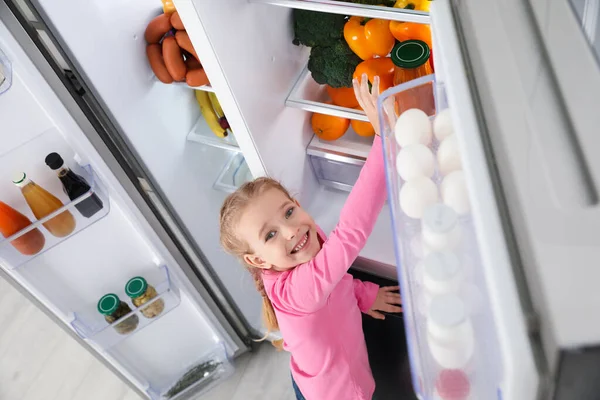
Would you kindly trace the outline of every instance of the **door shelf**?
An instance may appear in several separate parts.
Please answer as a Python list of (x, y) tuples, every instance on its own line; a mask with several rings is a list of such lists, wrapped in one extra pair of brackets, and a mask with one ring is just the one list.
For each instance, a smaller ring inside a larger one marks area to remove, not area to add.
[(213, 147), (221, 148), (227, 150), (240, 152), (240, 150), (233, 134), (231, 132), (226, 138), (220, 138), (214, 135), (208, 126), (204, 118), (200, 117), (188, 135), (187, 140), (207, 145)]
[(332, 104), (325, 103), (330, 100), (327, 94), (325, 85), (320, 85), (313, 79), (309, 70), (306, 66), (302, 71), (300, 75), (286, 99), (285, 104), (288, 107), (292, 107), (311, 112), (315, 112), (323, 114), (364, 121), (369, 121), (364, 111), (350, 108), (337, 106)]
[(361, 16), (372, 18), (401, 21), (405, 22), (430, 23), (429, 13), (420, 11), (416, 11), (389, 7), (366, 5), (339, 1), (325, 0), (248, 0), (252, 3), (274, 5), (284, 7), (339, 14)]
[[(382, 129), (386, 174), (396, 254), (396, 262), (403, 299), (404, 316), (414, 388), (420, 398), (437, 398), (440, 385), (462, 382), (460, 390), (471, 393), (460, 398), (496, 398), (500, 379), (501, 359), (498, 350), (499, 344), (495, 328), (472, 218), (469, 212), (459, 215), (450, 209), (440, 205), (440, 185), (443, 179), (437, 160), (432, 180), (435, 184), (438, 200), (432, 207), (443, 208), (455, 218), (456, 224), (451, 229), (452, 234), (436, 234), (445, 241), (431, 242), (432, 234), (423, 232), (421, 219), (412, 218), (405, 213), (400, 204), (400, 192), (405, 183), (396, 170), (396, 161), (400, 148), (395, 139), (394, 130), (399, 108), (404, 111), (400, 104), (410, 101), (411, 106), (405, 108), (420, 108), (432, 117), (444, 109), (448, 108), (443, 86), (435, 81), (435, 77), (431, 75), (389, 89), (383, 93), (379, 101), (379, 112)], [(441, 330), (433, 315), (443, 315), (438, 305), (447, 304), (448, 297), (442, 296), (448, 296), (457, 301), (466, 316), (454, 325), (461, 329), (446, 326)], [(453, 268), (442, 269), (442, 274), (452, 270), (454, 275), (445, 281), (438, 279), (435, 261), (448, 256), (454, 261)], [(435, 137), (429, 147), (433, 153), (437, 153), (439, 145)], [(437, 243), (435, 251), (431, 247), (431, 243)], [(435, 95), (435, 110), (431, 109)], [(446, 203), (447, 207), (457, 203)], [(474, 188), (466, 188), (467, 193)], [(434, 214), (438, 219), (441, 214)]]
[(238, 189), (244, 183), (252, 180), (253, 177), (242, 153), (234, 153), (229, 159), (223, 168), (213, 186), (214, 189), (228, 193), (231, 193)]
[[(156, 270), (144, 276), (148, 283), (156, 289), (157, 294), (155, 298), (139, 307), (135, 307), (125, 293), (124, 288), (126, 282), (119, 282), (115, 284), (115, 288), (112, 292), (129, 305), (132, 311), (115, 322), (108, 324), (104, 318), (97, 310), (96, 303), (91, 303), (79, 311), (74, 312), (74, 317), (70, 324), (80, 337), (95, 343), (105, 350), (109, 349), (126, 339), (130, 338), (154, 322), (160, 319), (178, 306), (181, 300), (179, 290), (170, 279), (169, 271), (166, 266), (161, 266)], [(114, 328), (121, 323), (131, 321), (129, 318), (138, 319), (137, 328), (128, 334), (119, 334)], [(148, 318), (141, 313), (155, 302), (164, 302), (164, 310), (154, 318)]]
[(217, 343), (215, 348), (201, 357), (194, 363), (181, 371), (178, 375), (176, 379), (163, 385), (148, 385), (146, 392), (152, 400), (174, 400), (193, 397), (195, 398), (211, 389), (233, 374), (234, 368), (228, 359), (224, 345), (221, 343)]
[[(31, 225), (9, 237), (0, 239), (0, 264), (11, 270), (15, 270), (26, 263), (43, 254), (61, 243), (86, 229), (106, 216), (110, 211), (110, 200), (106, 190), (98, 177), (90, 166), (86, 166), (82, 168), (74, 165), (73, 171), (84, 178), (90, 186), (90, 190), (78, 198), (66, 204), (58, 210), (39, 220), (33, 220)], [(29, 256), (21, 254), (9, 243), (35, 229), (39, 229), (45, 237), (45, 244), (43, 249), (39, 253)], [(72, 233), (65, 237), (60, 238), (52, 235), (42, 224), (65, 212), (70, 212), (76, 218), (76, 228)], [(89, 198), (94, 194), (100, 198), (103, 204), (103, 208), (89, 218), (83, 217), (76, 208), (77, 205)], [(44, 182), (35, 182), (44, 187)]]

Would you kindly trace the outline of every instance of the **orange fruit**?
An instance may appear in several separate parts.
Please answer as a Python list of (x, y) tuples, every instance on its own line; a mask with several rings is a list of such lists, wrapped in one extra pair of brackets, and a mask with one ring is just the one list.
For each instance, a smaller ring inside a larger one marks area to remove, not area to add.
[[(351, 125), (354, 132), (361, 136), (369, 137), (375, 135), (375, 131), (374, 128), (370, 122), (366, 122), (358, 120), (351, 120)], [(355, 108), (360, 110), (360, 107)]]
[(357, 120), (352, 120), (351, 123), (352, 128), (359, 136), (363, 136), (368, 137), (375, 135), (375, 131), (373, 127), (370, 122), (366, 122)]
[(331, 141), (336, 140), (343, 136), (349, 127), (350, 123), (349, 119), (329, 115), (314, 113), (311, 119), (311, 123), (313, 131), (320, 139)]
[(354, 108), (359, 106), (358, 100), (356, 99), (353, 88), (333, 88), (326, 84), (326, 89), (329, 96), (335, 105), (343, 107)]

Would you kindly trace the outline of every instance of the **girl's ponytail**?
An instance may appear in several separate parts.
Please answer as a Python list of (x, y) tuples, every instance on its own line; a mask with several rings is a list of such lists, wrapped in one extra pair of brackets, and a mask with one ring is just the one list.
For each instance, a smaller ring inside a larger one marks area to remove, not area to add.
[[(268, 297), (264, 288), (261, 269), (249, 267), (249, 271), (253, 277), (255, 285), (262, 298), (262, 314), (263, 322), (267, 330), (267, 334), (260, 340), (264, 340), (272, 332), (279, 331), (279, 327), (276, 315), (271, 301)], [(283, 350), (283, 339), (272, 341), (272, 344), (279, 350)]]

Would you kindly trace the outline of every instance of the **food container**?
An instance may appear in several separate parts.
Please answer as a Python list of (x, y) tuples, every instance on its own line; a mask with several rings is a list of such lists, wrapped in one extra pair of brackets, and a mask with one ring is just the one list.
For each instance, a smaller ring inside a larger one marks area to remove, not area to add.
[(474, 340), (474, 331), (464, 303), (460, 298), (454, 295), (444, 295), (442, 296), (436, 296), (432, 301), (428, 310), (427, 327), (427, 340), (431, 353), (433, 357), (441, 367), (451, 369), (463, 369), (467, 366), (473, 355), (475, 345)]
[(445, 251), (443, 252), (434, 252), (425, 257), (422, 262), (423, 266), (423, 284), (426, 290), (433, 296), (437, 295), (454, 294), (458, 293), (460, 288), (463, 283), (465, 277), (464, 270), (457, 256), (451, 252)]
[[(131, 298), (133, 303), (136, 307), (140, 307), (146, 303), (150, 302), (157, 297), (157, 292), (155, 288), (147, 283), (147, 281), (142, 277), (134, 277), (127, 282), (125, 289), (126, 294)], [(163, 299), (159, 299), (154, 301), (146, 307), (143, 308), (139, 311), (147, 318), (153, 318), (162, 313), (165, 307)]]
[(456, 249), (460, 243), (462, 234), (457, 214), (453, 209), (446, 205), (439, 203), (425, 209), (422, 220), (422, 232), (425, 254), (434, 251), (444, 251)]
[[(434, 74), (429, 62), (430, 54), (431, 54), (429, 46), (424, 42), (420, 40), (407, 40), (396, 44), (391, 53), (391, 59), (395, 66), (394, 78), (393, 82), (395, 86), (425, 76)], [(397, 113), (400, 114), (405, 111), (412, 108), (418, 108), (424, 111), (428, 115), (434, 115), (436, 110), (434, 100), (433, 85), (429, 84), (406, 92), (397, 94), (396, 99)]]
[[(100, 313), (104, 315), (106, 321), (111, 324), (132, 312), (132, 310), (127, 303), (121, 301), (117, 295), (113, 294), (106, 294), (98, 302), (97, 308)], [(124, 335), (131, 333), (136, 329), (139, 323), (139, 319), (137, 315), (133, 314), (128, 317), (114, 326), (117, 333)]]

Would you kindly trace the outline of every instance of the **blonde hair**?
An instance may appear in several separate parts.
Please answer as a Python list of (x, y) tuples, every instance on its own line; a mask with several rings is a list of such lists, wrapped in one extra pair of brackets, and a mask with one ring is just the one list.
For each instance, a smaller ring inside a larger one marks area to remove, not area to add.
[[(272, 331), (279, 331), (279, 327), (276, 315), (271, 301), (268, 297), (264, 287), (262, 276), (262, 270), (246, 263), (243, 257), (245, 254), (252, 253), (252, 250), (246, 242), (237, 236), (237, 225), (241, 215), (249, 203), (268, 190), (273, 189), (283, 192), (290, 200), (294, 200), (287, 190), (277, 181), (273, 179), (265, 177), (261, 177), (256, 179), (241, 186), (238, 190), (227, 197), (222, 205), (220, 213), (220, 238), (221, 246), (229, 253), (237, 257), (246, 267), (253, 278), (256, 288), (261, 295), (263, 301), (262, 308), (263, 320), (267, 329), (267, 334), (260, 340), (264, 340)], [(282, 349), (282, 340), (277, 340), (272, 342), (277, 349)]]

